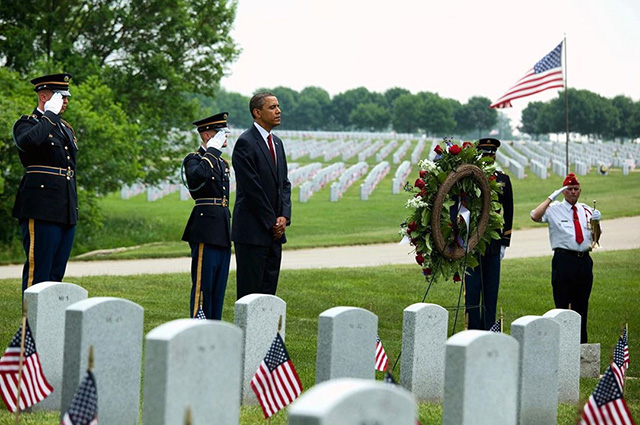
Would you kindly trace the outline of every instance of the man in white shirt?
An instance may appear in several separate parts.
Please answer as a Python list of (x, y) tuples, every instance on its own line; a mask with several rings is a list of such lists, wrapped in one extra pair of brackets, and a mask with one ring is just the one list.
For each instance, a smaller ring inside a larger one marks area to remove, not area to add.
[[(587, 324), (588, 304), (593, 282), (593, 262), (589, 254), (593, 242), (589, 225), (591, 219), (600, 221), (601, 215), (598, 210), (594, 210), (582, 203), (577, 202), (581, 193), (581, 187), (574, 173), (569, 173), (564, 180), (563, 187), (555, 191), (536, 208), (530, 212), (533, 221), (548, 223), (551, 247), (554, 252), (552, 263), (552, 283), (553, 295), (556, 308), (561, 308), (565, 309), (570, 307), (581, 315), (581, 343), (587, 343)], [(554, 200), (562, 193), (565, 199), (561, 203)]]

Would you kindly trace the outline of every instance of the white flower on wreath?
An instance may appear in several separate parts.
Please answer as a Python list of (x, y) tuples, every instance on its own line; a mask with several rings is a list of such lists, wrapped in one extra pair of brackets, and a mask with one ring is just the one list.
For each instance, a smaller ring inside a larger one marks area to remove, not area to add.
[(428, 159), (424, 159), (418, 162), (418, 164), (421, 169), (430, 172), (435, 172), (437, 169), (437, 165), (432, 161)]
[(423, 201), (423, 198), (420, 196), (416, 196), (416, 197), (408, 199), (407, 201), (406, 208), (412, 208), (414, 209), (426, 207), (428, 206), (428, 203)]

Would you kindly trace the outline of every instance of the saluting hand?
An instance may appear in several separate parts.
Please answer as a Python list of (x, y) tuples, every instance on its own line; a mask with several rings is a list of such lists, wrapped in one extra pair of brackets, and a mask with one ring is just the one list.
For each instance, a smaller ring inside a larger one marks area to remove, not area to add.
[(206, 145), (207, 148), (214, 148), (218, 150), (220, 150), (226, 145), (227, 137), (227, 133), (224, 131), (218, 131), (215, 136), (210, 139), (209, 140)]
[(562, 193), (566, 190), (567, 186), (563, 186), (563, 187), (555, 191), (548, 197), (551, 201), (555, 201), (556, 198)]
[(601, 219), (601, 214), (599, 210), (595, 209), (594, 208), (591, 219), (598, 221), (602, 220)]
[(59, 93), (54, 93), (52, 97), (44, 104), (44, 108), (45, 112), (50, 111), (57, 115), (58, 114), (59, 114), (62, 108), (63, 104), (63, 98), (61, 94)]

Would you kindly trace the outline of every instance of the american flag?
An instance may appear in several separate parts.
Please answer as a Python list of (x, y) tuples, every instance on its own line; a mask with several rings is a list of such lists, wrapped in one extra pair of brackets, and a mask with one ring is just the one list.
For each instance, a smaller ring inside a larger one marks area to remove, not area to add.
[[(35, 342), (33, 338), (27, 320), (26, 323), (23, 364), (19, 405), (19, 410), (23, 410), (41, 401), (54, 390), (47, 381), (43, 373), (37, 352)], [(22, 328), (22, 325), (14, 336), (9, 346), (0, 360), (0, 391), (3, 400), (9, 411), (13, 412), (17, 410), (19, 363)]]
[(376, 335), (375, 363), (375, 369), (382, 372), (386, 371), (388, 362), (388, 356), (387, 356), (380, 339), (378, 335)]
[(581, 418), (580, 425), (635, 425), (622, 394), (622, 390), (615, 377), (611, 367), (616, 365), (613, 363), (607, 369), (583, 409)]
[(623, 389), (624, 387), (624, 377), (629, 363), (628, 350), (628, 344), (626, 336), (626, 329), (621, 337), (620, 336), (616, 346), (614, 350), (614, 354), (613, 358), (614, 362), (612, 366), (613, 372), (618, 382)]
[(202, 320), (206, 320), (207, 319), (201, 307), (198, 307), (198, 309), (195, 316), (194, 315), (194, 319)]
[(558, 88), (563, 88), (564, 84), (562, 62), (562, 55), (563, 41), (557, 47), (539, 61), (512, 87), (501, 97), (490, 105), (489, 108), (505, 108), (512, 107), (511, 102), (512, 100), (532, 95), (549, 89)]
[(498, 319), (494, 324), (489, 330), (491, 332), (501, 333), (501, 320), (503, 319)]
[(301, 394), (302, 390), (302, 386), (300, 380), (293, 364), (289, 356), (283, 341), (278, 332), (264, 359), (261, 363), (251, 382), (251, 386), (256, 396), (266, 418), (270, 417), (289, 404)]
[(62, 420), (60, 425), (98, 425), (98, 405), (97, 388), (94, 375), (89, 369), (86, 375), (74, 396), (71, 403)]

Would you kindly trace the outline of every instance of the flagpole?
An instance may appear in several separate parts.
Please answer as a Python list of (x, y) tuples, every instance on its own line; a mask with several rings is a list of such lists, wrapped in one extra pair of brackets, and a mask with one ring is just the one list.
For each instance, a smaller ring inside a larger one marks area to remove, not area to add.
[(566, 33), (563, 40), (564, 60), (563, 66), (564, 72), (564, 95), (565, 117), (566, 145), (566, 171), (567, 175), (570, 171), (569, 152), (569, 128), (568, 105), (568, 95), (567, 72), (567, 54), (566, 37)]
[(17, 384), (18, 388), (16, 403), (16, 409), (15, 424), (18, 425), (19, 423), (20, 404), (21, 390), (23, 370), (24, 354), (24, 350), (26, 330), (27, 312), (27, 308), (26, 303), (23, 302), (22, 324), (21, 333), (21, 339), (19, 359), (19, 363), (18, 380)]

